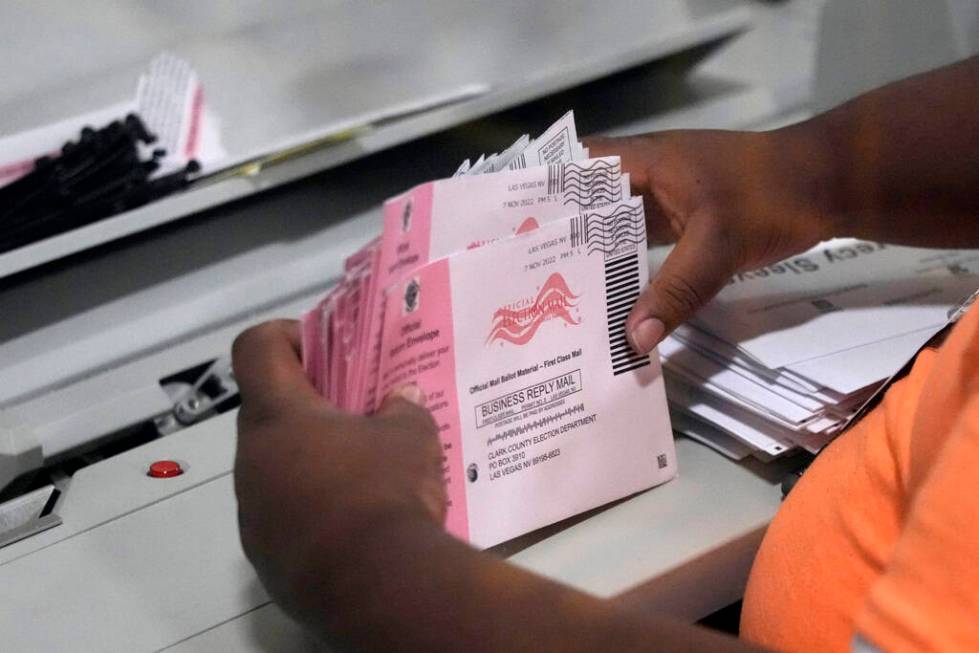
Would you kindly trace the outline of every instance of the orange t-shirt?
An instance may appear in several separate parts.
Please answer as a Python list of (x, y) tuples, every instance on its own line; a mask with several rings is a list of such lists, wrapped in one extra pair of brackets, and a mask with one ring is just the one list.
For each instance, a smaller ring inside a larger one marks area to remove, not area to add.
[(880, 404), (818, 457), (794, 488), (769, 528), (753, 567), (744, 599), (741, 632), (746, 640), (782, 651), (850, 651), (856, 635), (883, 651), (979, 651), (979, 373), (979, 308), (969, 311), (940, 347), (923, 349), (910, 372), (889, 389)]

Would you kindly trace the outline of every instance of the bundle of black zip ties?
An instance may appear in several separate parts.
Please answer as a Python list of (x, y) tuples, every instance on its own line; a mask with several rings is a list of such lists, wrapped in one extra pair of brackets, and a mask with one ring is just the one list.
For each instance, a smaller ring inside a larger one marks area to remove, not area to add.
[(192, 159), (183, 169), (152, 179), (166, 153), (163, 149), (152, 150), (150, 159), (140, 159), (140, 144), (151, 145), (156, 140), (137, 115), (131, 114), (100, 129), (84, 128), (77, 141), (65, 143), (59, 156), (47, 156), (37, 159), (31, 172), (0, 189), (0, 253), (59, 234), (142, 205), (186, 187), (201, 166)]

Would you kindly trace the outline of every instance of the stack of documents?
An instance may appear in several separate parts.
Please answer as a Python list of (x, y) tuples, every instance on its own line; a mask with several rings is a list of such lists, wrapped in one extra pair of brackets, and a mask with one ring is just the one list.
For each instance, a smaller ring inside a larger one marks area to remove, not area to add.
[[(753, 453), (762, 458), (778, 456), (799, 448), (816, 453), (842, 431), (866, 403), (937, 333), (958, 316), (979, 285), (979, 252), (914, 249), (853, 240), (832, 240), (806, 253), (757, 271), (740, 274), (688, 324), (680, 327), (660, 345), (675, 428), (738, 459)], [(654, 266), (663, 260), (669, 250), (653, 251)]]
[(634, 354), (625, 340), (624, 319), (649, 278), (642, 198), (632, 198), (617, 156), (589, 159), (578, 140), (571, 112), (534, 140), (525, 135), (500, 153), (465, 162), (453, 177), (425, 183), (385, 202), (381, 234), (346, 261), (344, 278), (302, 321), (303, 361), (308, 377), (321, 394), (343, 409), (368, 414), (391, 390), (408, 383), (419, 385), (439, 429), (449, 507), (448, 531), (479, 546), (489, 546), (669, 480), (676, 474), (676, 459), (658, 358)]

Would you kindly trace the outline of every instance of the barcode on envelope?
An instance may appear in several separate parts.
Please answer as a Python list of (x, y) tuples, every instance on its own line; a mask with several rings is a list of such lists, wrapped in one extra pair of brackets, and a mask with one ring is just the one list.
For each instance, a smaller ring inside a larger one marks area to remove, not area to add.
[(564, 164), (549, 164), (547, 178), (547, 194), (552, 195), (563, 193), (565, 188)]
[(611, 365), (614, 377), (651, 364), (650, 356), (637, 354), (628, 343), (625, 331), (625, 320), (640, 294), (640, 265), (644, 257), (634, 253), (605, 261), (605, 292)]
[(570, 242), (572, 247), (579, 247), (584, 244), (586, 240), (588, 217), (587, 215), (581, 215), (573, 217), (569, 220), (570, 226)]

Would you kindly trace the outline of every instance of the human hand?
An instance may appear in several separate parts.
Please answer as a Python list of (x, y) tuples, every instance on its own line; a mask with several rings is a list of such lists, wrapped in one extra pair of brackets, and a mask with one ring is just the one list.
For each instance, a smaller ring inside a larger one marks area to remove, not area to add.
[(232, 362), (243, 400), (238, 419), (238, 445), (234, 472), (242, 546), (270, 594), (285, 606), (300, 609), (305, 603), (303, 593), (317, 591), (308, 581), (310, 569), (316, 568), (319, 578), (332, 579), (330, 567), (344, 565), (365, 539), (376, 535), (380, 523), (403, 519), (444, 523), (446, 500), (442, 479), (442, 452), (431, 415), (421, 406), (425, 400), (417, 386), (408, 386), (389, 396), (374, 416), (362, 416), (341, 412), (317, 394), (306, 379), (300, 362), (298, 324), (291, 321), (272, 321), (248, 330), (235, 339)]
[(529, 572), (464, 544), (440, 528), (447, 508), (441, 473), (442, 455), (431, 416), (418, 405), (418, 393), (405, 388), (399, 397), (388, 397), (376, 415), (365, 417), (340, 412), (314, 392), (306, 380), (298, 356), (298, 327), (293, 321), (263, 323), (239, 336), (233, 347), (234, 370), (242, 393), (235, 477), (242, 545), (264, 585), (277, 604), (335, 649), (374, 651), (402, 650), (537, 651), (649, 650), (653, 648), (714, 651), (747, 650), (739, 641), (681, 624), (649, 618)]
[(648, 237), (651, 243), (676, 242), (676, 246), (634, 306), (625, 324), (632, 345), (639, 353), (647, 353), (670, 332), (712, 298), (736, 273), (759, 268), (807, 249), (833, 234), (830, 222), (818, 207), (822, 162), (818, 149), (785, 130), (778, 132), (673, 131), (621, 138), (593, 138), (584, 140), (592, 156), (620, 155), (624, 172), (630, 173), (633, 192), (644, 196)]

